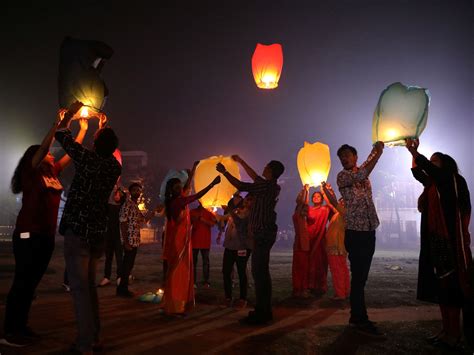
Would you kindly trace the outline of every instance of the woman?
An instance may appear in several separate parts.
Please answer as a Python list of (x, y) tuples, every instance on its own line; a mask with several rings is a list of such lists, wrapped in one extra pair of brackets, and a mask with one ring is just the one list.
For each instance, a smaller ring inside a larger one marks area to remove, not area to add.
[(246, 307), (247, 303), (247, 292), (248, 288), (247, 269), (247, 264), (251, 253), (252, 245), (251, 241), (248, 235), (248, 219), (250, 212), (252, 196), (246, 196), (242, 204), (233, 205), (229, 203), (229, 207), (240, 206), (236, 208), (228, 208), (227, 213), (220, 219), (227, 221), (227, 227), (225, 233), (223, 263), (222, 271), (223, 275), (225, 297), (227, 306), (232, 306), (232, 298), (233, 278), (234, 264), (236, 264), (239, 278), (240, 299), (234, 304), (235, 308), (242, 309)]
[(330, 184), (322, 182), (322, 190), (324, 197), (333, 213), (330, 219), (326, 234), (326, 250), (328, 258), (329, 267), (333, 280), (334, 296), (333, 300), (344, 300), (348, 298), (350, 293), (350, 280), (349, 271), (347, 263), (347, 252), (344, 245), (345, 236), (344, 207), (344, 201), (341, 197), (338, 201)]
[[(17, 346), (23, 346), (28, 344), (37, 336), (27, 325), (29, 312), (35, 290), (42, 278), (47, 268), (54, 249), (57, 218), (61, 193), (63, 189), (58, 177), (61, 172), (71, 161), (67, 154), (57, 162), (49, 151), (60, 119), (60, 113), (58, 117), (40, 145), (34, 145), (29, 147), (21, 158), (12, 178), (11, 189), (14, 194), (23, 193), (22, 200), (22, 206), (18, 215), (12, 239), (15, 259), (15, 271), (13, 283), (7, 298), (4, 329), (5, 333), (5, 338), (2, 342), (8, 345)], [(82, 142), (88, 127), (88, 120), (82, 119), (80, 123), (81, 128), (76, 141)], [(83, 104), (74, 103), (65, 114), (73, 116)]]
[(165, 202), (166, 215), (165, 240), (163, 253), (163, 257), (167, 262), (167, 273), (165, 283), (162, 307), (166, 314), (175, 315), (183, 315), (194, 306), (194, 287), (192, 253), (190, 226), (190, 220), (188, 204), (204, 196), (212, 187), (220, 182), (220, 176), (216, 177), (208, 186), (199, 192), (190, 196), (186, 196), (189, 190), (191, 181), (198, 163), (196, 161), (184, 187), (184, 189), (179, 178), (172, 178), (166, 183)]
[(309, 284), (308, 280), (309, 266), (309, 259), (310, 245), (307, 219), (309, 206), (308, 207), (309, 197), (309, 186), (305, 184), (303, 188), (299, 193), (296, 200), (296, 207), (293, 216), (293, 220), (295, 235), (293, 250), (292, 272), (293, 294), (294, 297), (301, 297), (305, 298), (309, 297)]
[(330, 210), (328, 206), (323, 205), (323, 195), (319, 190), (313, 193), (311, 199), (314, 205), (309, 207), (307, 220), (310, 244), (309, 269), (308, 280), (309, 278), (309, 287), (315, 296), (321, 296), (327, 292), (327, 281), (328, 263), (325, 245), (326, 226), (329, 219)]
[(419, 199), (418, 208), (422, 214), (421, 229), (421, 243), (419, 263), (418, 299), (439, 304), (443, 323), (443, 330), (429, 339), (435, 344), (453, 348), (459, 345), (461, 336), (460, 319), (460, 313), (463, 308), (463, 318), (466, 338), (472, 342), (472, 328), (468, 330), (468, 325), (472, 323), (472, 306), (474, 301), (472, 289), (472, 257), (470, 249), (470, 236), (468, 230), (471, 211), (470, 197), (466, 181), (458, 172), (457, 164), (450, 156), (440, 153), (433, 154), (429, 160), (417, 151), (419, 144), (418, 139), (406, 139), (407, 148), (413, 156), (413, 166), (412, 170), (414, 177), (424, 185), (424, 190)]

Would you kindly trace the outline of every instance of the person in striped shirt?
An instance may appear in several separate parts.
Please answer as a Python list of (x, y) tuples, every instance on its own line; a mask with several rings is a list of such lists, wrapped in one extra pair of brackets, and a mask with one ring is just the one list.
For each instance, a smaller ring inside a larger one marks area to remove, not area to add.
[(253, 325), (263, 325), (273, 320), (271, 305), (272, 286), (269, 265), (270, 251), (276, 239), (277, 229), (275, 208), (280, 190), (277, 180), (284, 173), (284, 166), (281, 162), (274, 160), (270, 161), (265, 167), (261, 177), (241, 158), (237, 154), (231, 157), (242, 166), (250, 177), (252, 178), (253, 182), (243, 182), (231, 175), (221, 163), (217, 164), (216, 170), (224, 175), (232, 185), (233, 185), (240, 191), (246, 191), (254, 197), (254, 203), (249, 216), (249, 237), (253, 239), (254, 248), (251, 259), (252, 271), (255, 284), (256, 299), (255, 310), (249, 312), (248, 316), (241, 320), (242, 323)]

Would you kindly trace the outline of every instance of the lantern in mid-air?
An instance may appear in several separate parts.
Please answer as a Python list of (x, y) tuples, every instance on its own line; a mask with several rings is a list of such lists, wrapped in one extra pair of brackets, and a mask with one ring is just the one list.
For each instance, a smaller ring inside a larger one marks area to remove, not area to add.
[(316, 187), (320, 185), (322, 181), (326, 181), (329, 174), (331, 163), (329, 146), (325, 144), (318, 142), (312, 144), (304, 141), (304, 146), (299, 151), (297, 157), (297, 165), (300, 177), (303, 185), (307, 184), (311, 187)]
[(119, 149), (117, 148), (116, 148), (113, 154), (113, 155), (117, 161), (118, 161), (121, 166), (123, 165), (122, 162), (122, 155)]
[(372, 142), (381, 141), (390, 146), (405, 145), (405, 138), (418, 138), (426, 127), (430, 100), (430, 96), (428, 90), (423, 88), (411, 86), (406, 86), (398, 82), (390, 85), (382, 92), (379, 99), (374, 113), (372, 125)]
[[(194, 179), (194, 185), (195, 193), (203, 189), (210, 184), (219, 173), (217, 172), (216, 167), (217, 163), (222, 163), (226, 168), (229, 173), (238, 179), (240, 179), (240, 173), (238, 164), (230, 157), (214, 156), (200, 161), (196, 168)], [(202, 206), (206, 208), (217, 208), (227, 204), (237, 190), (225, 177), (221, 176), (221, 182), (213, 187), (209, 192), (200, 199)]]
[(279, 44), (265, 45), (258, 43), (252, 57), (252, 70), (255, 81), (258, 87), (264, 89), (272, 89), (277, 88), (281, 73), (283, 64), (283, 55), (282, 46)]
[(59, 94), (59, 107), (65, 109), (75, 102), (80, 100), (84, 105), (75, 118), (95, 117), (94, 113), (100, 112), (104, 105), (108, 94), (108, 90), (100, 74), (103, 64), (103, 60), (112, 58), (113, 50), (107, 44), (98, 41), (80, 40), (67, 37), (63, 40), (60, 50), (58, 86)]

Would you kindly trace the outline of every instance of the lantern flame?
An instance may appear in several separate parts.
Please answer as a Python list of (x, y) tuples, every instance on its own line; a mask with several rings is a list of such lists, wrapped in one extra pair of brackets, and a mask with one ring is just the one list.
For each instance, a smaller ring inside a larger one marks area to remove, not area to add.
[(79, 114), (81, 118), (87, 118), (89, 115), (89, 111), (87, 107), (85, 106), (83, 106), (80, 110), (80, 114)]

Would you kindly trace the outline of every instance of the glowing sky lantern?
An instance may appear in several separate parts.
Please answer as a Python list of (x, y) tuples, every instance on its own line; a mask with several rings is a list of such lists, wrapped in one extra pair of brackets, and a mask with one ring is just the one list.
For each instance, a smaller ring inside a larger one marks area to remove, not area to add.
[(83, 117), (92, 117), (91, 112), (100, 112), (104, 105), (108, 94), (108, 90), (100, 74), (105, 59), (110, 59), (114, 51), (107, 44), (98, 41), (80, 40), (67, 37), (63, 40), (60, 49), (58, 86), (59, 96), (59, 104), (60, 108), (68, 108), (73, 102), (80, 101), (87, 107), (88, 112), (85, 116), (85, 107), (76, 118)]
[(278, 87), (278, 83), (282, 71), (283, 61), (283, 55), (282, 46), (279, 44), (265, 45), (258, 43), (252, 57), (252, 70), (255, 81), (258, 87), (264, 89), (273, 89)]
[[(216, 165), (220, 162), (226, 167), (227, 171), (235, 177), (240, 179), (240, 173), (238, 164), (230, 157), (215, 156), (201, 160), (196, 169), (194, 180), (194, 188), (197, 193), (208, 185), (219, 174), (216, 170)], [(221, 183), (214, 186), (205, 196), (200, 199), (201, 204), (206, 208), (215, 208), (223, 206), (221, 205), (226, 205), (233, 195), (237, 190), (225, 177), (221, 176)]]
[(120, 165), (124, 165), (122, 163), (122, 156), (120, 150), (118, 148), (114, 151), (113, 155), (117, 161), (118, 161)]
[(381, 94), (374, 112), (372, 127), (372, 138), (373, 142), (382, 141), (390, 146), (405, 145), (404, 138), (418, 138), (421, 134), (426, 126), (427, 122), (430, 97), (428, 90), (423, 88), (411, 86), (406, 86), (398, 82), (388, 86)]
[(300, 177), (303, 185), (307, 184), (310, 186), (315, 187), (319, 186), (322, 181), (326, 181), (330, 170), (331, 163), (329, 146), (325, 144), (318, 142), (312, 144), (304, 141), (304, 146), (299, 151), (297, 157), (297, 165)]

